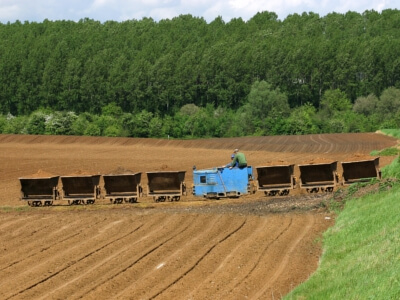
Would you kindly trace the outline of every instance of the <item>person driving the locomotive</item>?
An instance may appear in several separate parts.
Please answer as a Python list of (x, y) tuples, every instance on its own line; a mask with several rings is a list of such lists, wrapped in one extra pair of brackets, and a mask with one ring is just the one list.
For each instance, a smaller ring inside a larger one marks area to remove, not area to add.
[(231, 170), (232, 168), (238, 166), (236, 167), (242, 168), (247, 167), (247, 163), (246, 158), (244, 154), (245, 153), (239, 152), (239, 149), (236, 149), (233, 151), (234, 157), (229, 167)]
[[(228, 168), (231, 166), (232, 162), (235, 157), (235, 154), (231, 154), (231, 162), (230, 162), (226, 165), (223, 167)], [(236, 162), (234, 166), (234, 167), (238, 167), (238, 162)]]

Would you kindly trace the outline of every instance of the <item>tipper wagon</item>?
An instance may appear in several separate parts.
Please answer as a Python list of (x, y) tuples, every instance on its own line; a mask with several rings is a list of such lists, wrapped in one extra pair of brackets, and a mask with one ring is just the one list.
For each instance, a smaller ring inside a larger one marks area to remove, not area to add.
[(133, 174), (121, 174), (113, 175), (115, 174), (107, 175), (103, 175), (105, 195), (104, 196), (105, 199), (109, 199), (113, 203), (119, 203), (126, 202), (133, 203), (137, 202), (138, 198), (143, 196), (143, 190), (141, 184), (141, 173), (137, 173)]
[(325, 192), (332, 192), (339, 182), (339, 177), (337, 173), (337, 161), (327, 163), (313, 163), (309, 164), (299, 165), (300, 173), (300, 188), (306, 189), (310, 193), (316, 193), (320, 191)]
[(343, 185), (346, 185), (358, 182), (368, 181), (374, 178), (381, 179), (381, 172), (379, 168), (379, 157), (370, 159), (358, 160), (343, 162), (342, 161), (343, 175), (342, 177)]
[(147, 186), (147, 196), (153, 197), (154, 201), (159, 202), (163, 202), (167, 200), (174, 201), (179, 201), (182, 195), (186, 195), (186, 185), (184, 181), (186, 171), (158, 171), (156, 172), (146, 172), (148, 181)]
[(294, 189), (296, 184), (296, 180), (294, 174), (294, 164), (288, 164), (286, 165), (278, 165), (264, 166), (256, 167), (257, 173), (257, 187), (259, 191), (263, 191), (267, 196), (272, 196), (279, 195), (281, 196), (290, 194), (290, 190)]
[(21, 200), (27, 201), (28, 205), (33, 206), (41, 206), (43, 205), (48, 206), (52, 205), (54, 201), (59, 199), (59, 193), (57, 187), (59, 179), (59, 176), (54, 176), (50, 177), (30, 178), (19, 178), (21, 186)]
[(75, 176), (60, 176), (62, 186), (61, 195), (61, 199), (68, 201), (69, 204), (94, 204), (95, 200), (100, 198), (101, 194), (101, 190), (99, 184), (101, 175), (79, 175)]

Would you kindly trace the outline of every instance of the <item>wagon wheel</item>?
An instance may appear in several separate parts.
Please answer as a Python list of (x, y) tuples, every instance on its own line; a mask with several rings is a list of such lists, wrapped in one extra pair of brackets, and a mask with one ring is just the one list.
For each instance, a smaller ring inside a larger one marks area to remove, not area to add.
[(269, 194), (271, 196), (275, 196), (277, 193), (277, 191), (273, 190), (275, 191), (270, 191)]
[(284, 196), (289, 194), (289, 190), (283, 190), (279, 192), (280, 197), (281, 196)]
[(155, 201), (158, 202), (165, 202), (166, 198), (166, 196), (158, 196), (160, 197), (155, 197)]
[(32, 206), (32, 202), (31, 201), (27, 201), (28, 205), (28, 206)]
[(329, 192), (333, 192), (333, 187), (330, 187), (326, 188), (326, 191)]

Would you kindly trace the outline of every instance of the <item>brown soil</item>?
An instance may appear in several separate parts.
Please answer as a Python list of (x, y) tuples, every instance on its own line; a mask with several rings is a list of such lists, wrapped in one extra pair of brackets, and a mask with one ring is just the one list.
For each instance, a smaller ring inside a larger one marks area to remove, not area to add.
[[(331, 196), (327, 194), (308, 194), (298, 189), (283, 197), (266, 197), (262, 192), (236, 199), (207, 200), (188, 195), (177, 202), (155, 203), (151, 197), (140, 198), (138, 203), (115, 205), (102, 200), (93, 205), (69, 206), (63, 203), (47, 207), (28, 207), (26, 203), (19, 200), (20, 186), (18, 178), (43, 174), (70, 175), (143, 172), (142, 185), (146, 186), (146, 172), (186, 170), (185, 182), (189, 188), (192, 183), (192, 167), (199, 169), (220, 166), (229, 162), (232, 149), (240, 148), (246, 155), (251, 166), (265, 166), (274, 161), (297, 165), (317, 159), (324, 161), (344, 161), (355, 154), (367, 158), (371, 150), (379, 150), (396, 145), (395, 139), (376, 133), (293, 136), (255, 137), (185, 141), (146, 139), (46, 136), (0, 135), (0, 273), (0, 299), (110, 299), (278, 299), (305, 280), (316, 270), (321, 254), (321, 234), (334, 223), (334, 215), (325, 210), (323, 203)], [(391, 162), (394, 157), (380, 157), (380, 167)], [(299, 172), (296, 166), (295, 175)]]

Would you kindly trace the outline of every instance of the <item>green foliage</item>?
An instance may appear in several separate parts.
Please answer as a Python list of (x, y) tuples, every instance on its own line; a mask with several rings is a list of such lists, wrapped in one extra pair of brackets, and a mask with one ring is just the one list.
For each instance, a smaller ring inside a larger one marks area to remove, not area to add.
[(398, 156), (392, 163), (382, 168), (382, 177), (385, 178), (395, 178), (400, 179), (400, 157)]
[(187, 116), (191, 116), (195, 114), (199, 111), (200, 108), (194, 104), (192, 103), (184, 105), (180, 109), (180, 113), (183, 115)]
[[(388, 87), (390, 88), (385, 89), (379, 99), (377, 106), (377, 112), (379, 116), (387, 120), (391, 118), (400, 114), (400, 89), (397, 89), (393, 87)], [(391, 128), (391, 126), (387, 127), (385, 128)]]
[(28, 122), (26, 126), (26, 130), (28, 134), (35, 134), (33, 135), (45, 134), (46, 130), (46, 126), (47, 118), (50, 116), (44, 112), (40, 110), (32, 113), (29, 118)]
[(10, 114), (8, 114), (6, 118), (7, 122), (3, 128), (3, 133), (8, 134), (26, 134), (27, 132), (26, 128), (25, 128), (27, 121), (28, 118), (24, 116), (16, 117)]
[(56, 135), (72, 135), (73, 133), (73, 127), (72, 129), (73, 124), (77, 118), (76, 114), (73, 112), (55, 112), (51, 114), (46, 118), (45, 127), (45, 134)]
[(8, 122), (7, 121), (6, 117), (1, 114), (0, 115), (0, 133), (3, 133), (4, 132), (4, 128), (5, 128)]
[(398, 148), (394, 147), (390, 147), (379, 151), (376, 150), (371, 152), (370, 155), (375, 156), (392, 156), (399, 155), (400, 150)]
[(87, 118), (89, 117), (87, 116), (90, 114), (86, 113), (78, 116), (71, 126), (72, 134), (75, 135), (85, 135), (85, 132), (89, 125), (92, 121), (92, 117)]
[(286, 94), (281, 93), (279, 89), (272, 89), (272, 85), (264, 81), (256, 81), (252, 86), (251, 90), (248, 97), (248, 102), (243, 107), (243, 115), (245, 132), (251, 133), (252, 132), (259, 132), (260, 135), (266, 135), (273, 131), (274, 123), (285, 118), (290, 114), (290, 110)]
[(94, 123), (90, 123), (86, 128), (84, 132), (84, 135), (87, 136), (101, 136), (101, 130), (98, 125)]
[(103, 136), (112, 137), (117, 137), (122, 136), (121, 129), (118, 125), (109, 125), (104, 131)]
[(102, 115), (106, 116), (110, 116), (116, 118), (120, 117), (123, 113), (123, 109), (122, 111), (121, 107), (117, 106), (115, 102), (111, 102), (102, 108)]
[(311, 134), (319, 133), (319, 129), (315, 119), (316, 111), (315, 107), (310, 104), (311, 103), (307, 103), (300, 107), (296, 108), (292, 110), (290, 116), (286, 120), (285, 130), (288, 134), (292, 135)]
[(163, 130), (163, 124), (161, 119), (157, 116), (155, 116), (150, 120), (149, 127), (149, 137), (153, 137), (160, 138), (165, 137)]
[(357, 98), (353, 106), (353, 110), (354, 112), (368, 116), (374, 113), (378, 104), (379, 99), (373, 94), (371, 94), (366, 97), (361, 96)]
[(381, 132), (385, 134), (393, 137), (400, 138), (400, 129), (381, 129)]
[(350, 101), (347, 97), (345, 93), (338, 89), (334, 89), (336, 90), (329, 90), (325, 91), (320, 104), (322, 113), (330, 117), (338, 113), (342, 113), (351, 110), (352, 106), (351, 102)]

